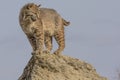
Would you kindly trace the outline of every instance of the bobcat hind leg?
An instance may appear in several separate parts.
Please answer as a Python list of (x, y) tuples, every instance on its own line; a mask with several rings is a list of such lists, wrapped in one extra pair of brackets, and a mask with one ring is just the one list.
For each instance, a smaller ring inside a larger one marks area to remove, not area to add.
[(58, 55), (63, 51), (65, 47), (65, 43), (64, 32), (64, 28), (62, 28), (62, 29), (56, 32), (54, 36), (56, 41), (57, 41), (58, 45), (59, 45), (58, 49), (54, 52), (54, 54), (58, 54)]

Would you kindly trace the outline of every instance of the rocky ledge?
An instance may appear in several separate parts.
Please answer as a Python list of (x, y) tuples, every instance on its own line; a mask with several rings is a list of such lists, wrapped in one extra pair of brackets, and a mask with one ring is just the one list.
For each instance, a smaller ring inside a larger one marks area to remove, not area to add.
[(22, 75), (20, 76), (18, 80), (107, 80), (107, 78), (99, 76), (96, 71), (95, 68), (94, 68), (89, 64), (83, 61), (81, 61), (78, 59), (72, 58), (64, 55), (60, 55), (48, 54), (43, 53), (38, 56), (33, 55), (25, 68)]

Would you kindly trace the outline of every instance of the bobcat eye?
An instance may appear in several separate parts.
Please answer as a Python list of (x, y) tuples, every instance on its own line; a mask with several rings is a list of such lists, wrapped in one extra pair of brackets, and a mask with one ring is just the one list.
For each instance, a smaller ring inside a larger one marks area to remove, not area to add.
[(32, 21), (36, 21), (37, 20), (36, 16), (31, 16)]

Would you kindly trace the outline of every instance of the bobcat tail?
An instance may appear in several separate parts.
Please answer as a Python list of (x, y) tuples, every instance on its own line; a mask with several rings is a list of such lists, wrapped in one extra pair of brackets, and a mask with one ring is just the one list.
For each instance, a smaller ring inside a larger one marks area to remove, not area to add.
[(64, 26), (66, 26), (70, 25), (70, 22), (69, 22), (64, 19), (62, 19), (63, 21)]

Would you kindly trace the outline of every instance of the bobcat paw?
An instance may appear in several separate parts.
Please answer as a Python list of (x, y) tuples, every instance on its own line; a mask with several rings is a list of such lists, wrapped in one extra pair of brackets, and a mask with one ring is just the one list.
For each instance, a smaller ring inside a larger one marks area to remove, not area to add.
[(49, 54), (51, 52), (48, 50), (44, 50), (43, 53)]
[(58, 51), (55, 51), (54, 53), (55, 55), (59, 55), (62, 54)]
[(31, 53), (33, 55), (39, 55), (43, 52), (39, 50), (36, 50)]

